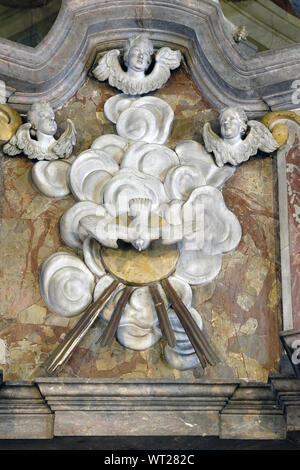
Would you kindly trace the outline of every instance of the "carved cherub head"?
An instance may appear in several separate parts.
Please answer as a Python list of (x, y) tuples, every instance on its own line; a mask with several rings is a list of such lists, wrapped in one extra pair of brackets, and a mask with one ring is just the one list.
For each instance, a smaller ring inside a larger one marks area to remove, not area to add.
[(247, 123), (248, 119), (246, 114), (241, 108), (227, 107), (220, 112), (219, 119), (221, 130), (221, 134), (224, 140), (230, 144), (233, 145), (239, 142), (244, 134), (246, 133), (247, 127)]
[(153, 53), (154, 52), (153, 45), (147, 34), (143, 33), (128, 39), (125, 44), (124, 49), (124, 62), (128, 69), (128, 73), (134, 73), (138, 72), (144, 74), (150, 65)]
[(51, 106), (47, 103), (43, 101), (41, 101), (33, 104), (27, 114), (27, 119), (31, 124), (33, 129), (35, 129), (38, 133), (49, 136), (53, 136), (57, 130), (57, 125), (55, 119), (55, 115), (53, 110)]
[[(154, 54), (154, 47), (147, 33), (142, 33), (130, 38), (126, 41), (123, 50), (123, 59), (127, 70), (125, 71), (120, 63), (121, 50), (115, 49), (109, 51), (101, 57), (92, 73), (100, 81), (108, 80), (110, 85), (119, 89), (125, 94), (130, 95), (139, 96), (161, 88), (165, 85), (170, 76), (170, 71), (180, 66), (181, 59), (181, 55), (180, 51), (174, 51), (167, 47), (160, 48), (155, 54), (155, 59), (150, 72), (149, 68)], [(147, 69), (149, 73), (146, 73)]]
[(27, 114), (27, 122), (21, 125), (9, 141), (3, 148), (4, 152), (13, 156), (24, 153), (29, 159), (46, 160), (55, 160), (59, 158), (68, 158), (71, 154), (76, 141), (76, 130), (72, 121), (67, 118), (67, 125), (63, 134), (56, 140), (54, 136), (57, 130), (54, 111), (50, 105), (44, 101), (40, 101), (33, 104), (30, 108)]
[(203, 137), (206, 150), (213, 153), (215, 157), (218, 166), (222, 167), (227, 163), (236, 166), (243, 162), (247, 161), (250, 157), (256, 155), (259, 149), (266, 153), (273, 153), (278, 147), (278, 143), (264, 124), (258, 121), (252, 120), (248, 120), (247, 116), (244, 110), (238, 107), (227, 107), (220, 112), (219, 119), (221, 130), (221, 137), (214, 133), (209, 123), (205, 123), (203, 130)]

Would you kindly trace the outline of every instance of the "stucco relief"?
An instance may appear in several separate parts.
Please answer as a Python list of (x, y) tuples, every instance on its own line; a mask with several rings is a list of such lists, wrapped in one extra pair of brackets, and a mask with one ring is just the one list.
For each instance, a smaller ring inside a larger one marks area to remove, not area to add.
[[(162, 99), (151, 96), (140, 98), (124, 95), (118, 95), (107, 100), (104, 106), (104, 114), (115, 126), (116, 134), (107, 134), (96, 138), (89, 149), (83, 151), (74, 159), (47, 163), (44, 168), (38, 167), (32, 171), (33, 181), (40, 191), (49, 197), (61, 197), (69, 191), (77, 202), (63, 215), (60, 225), (61, 236), (69, 247), (81, 250), (83, 260), (66, 252), (53, 255), (45, 261), (41, 268), (40, 277), (41, 292), (45, 302), (53, 312), (66, 317), (79, 315), (101, 292), (100, 285), (114, 279), (113, 274), (102, 261), (101, 246), (117, 249), (119, 240), (130, 244), (139, 252), (146, 251), (154, 240), (161, 240), (163, 245), (177, 244), (179, 256), (175, 267), (168, 277), (180, 300), (190, 314), (192, 324), (202, 331), (203, 325), (200, 314), (192, 306), (191, 299), (185, 302), (184, 292), (191, 291), (190, 286), (208, 284), (218, 275), (222, 266), (222, 254), (235, 250), (242, 236), (239, 220), (226, 206), (221, 190), (223, 185), (234, 173), (234, 168), (225, 163), (237, 164), (244, 147), (235, 147), (235, 157), (216, 165), (212, 156), (207, 152), (212, 150), (204, 135), (206, 148), (194, 140), (181, 141), (173, 150), (165, 145), (172, 130), (174, 113), (170, 105)], [(124, 346), (138, 351), (151, 347), (162, 337), (164, 333), (153, 304), (153, 300), (145, 286), (135, 286), (127, 302), (116, 332), (117, 339)], [(165, 344), (165, 357), (170, 366), (184, 370), (195, 367), (201, 362), (185, 325), (174, 312), (174, 305), (167, 299), (165, 306), (175, 338), (175, 345)], [(62, 163), (60, 174), (61, 181), (56, 189), (53, 183), (50, 192), (43, 185), (44, 175), (54, 163)], [(115, 309), (110, 308), (110, 315), (104, 314), (109, 305), (118, 306), (127, 286), (121, 284), (111, 297), (108, 305), (102, 311), (103, 319), (110, 322)], [(241, 143), (241, 128), (237, 126), (238, 130), (234, 136), (234, 146)], [(152, 215), (163, 221), (156, 226), (152, 226)], [(229, 127), (224, 126), (223, 138), (228, 140)], [(123, 226), (119, 220), (125, 215), (126, 222)], [(266, 134), (258, 124), (260, 133)], [(78, 295), (82, 302), (78, 304)], [(60, 192), (63, 186), (65, 193)]]
[[(247, 160), (252, 156), (257, 154), (259, 149), (269, 154), (273, 152), (280, 147), (277, 142), (268, 129), (260, 122), (252, 120), (248, 121), (246, 113), (240, 108), (234, 108), (230, 107), (224, 109), (220, 114), (219, 118), (221, 133), (221, 138), (213, 132), (209, 123), (205, 123), (203, 134), (206, 149), (214, 154), (218, 166), (221, 167), (226, 163), (233, 165), (237, 165)], [(248, 126), (251, 129), (247, 135)]]
[(9, 142), (4, 145), (3, 149), (5, 153), (11, 156), (15, 156), (24, 153), (29, 159), (46, 160), (56, 160), (60, 158), (68, 158), (72, 153), (73, 148), (76, 142), (76, 131), (73, 122), (68, 118), (65, 131), (57, 141), (54, 137), (57, 127), (54, 111), (48, 103), (42, 101), (33, 104), (28, 112), (27, 117), (28, 122), (19, 127), (15, 135), (11, 138)]
[(147, 34), (140, 34), (131, 38), (125, 43), (123, 55), (123, 60), (128, 71), (124, 71), (120, 63), (120, 50), (112, 50), (105, 54), (99, 61), (93, 72), (94, 76), (100, 81), (108, 80), (110, 85), (117, 88), (127, 95), (142, 95), (163, 87), (170, 76), (170, 71), (176, 68), (180, 65), (181, 57), (180, 51), (172, 51), (169, 47), (164, 47), (158, 50), (155, 55), (155, 64), (153, 70), (148, 74), (146, 73), (150, 66), (154, 52), (154, 48), (152, 42)]
[[(241, 229), (237, 219), (226, 206), (220, 190), (225, 182), (234, 172), (230, 167), (219, 169), (201, 144), (194, 141), (185, 141), (178, 145), (178, 152), (158, 143), (119, 139), (114, 135), (106, 135), (95, 140), (89, 149), (82, 152), (71, 165), (68, 174), (68, 182), (71, 192), (77, 201), (62, 217), (60, 225), (61, 236), (68, 246), (81, 249), (95, 283), (94, 300), (104, 291), (99, 286), (102, 280), (112, 280), (111, 273), (103, 266), (99, 252), (95, 251), (95, 243), (118, 250), (120, 240), (129, 243), (138, 251), (146, 250), (154, 240), (161, 240), (163, 245), (178, 244), (180, 253), (177, 267), (170, 281), (180, 295), (182, 289), (184, 302), (198, 326), (203, 327), (200, 314), (192, 307), (192, 292), (189, 285), (206, 285), (220, 272), (223, 253), (233, 250), (240, 243)], [(130, 297), (117, 329), (117, 338), (122, 345), (131, 349), (142, 350), (153, 346), (162, 336), (153, 302), (147, 287), (136, 286)], [(73, 290), (71, 279), (77, 285), (76, 296), (80, 291), (80, 284), (77, 280), (78, 266), (68, 264), (68, 255), (63, 253), (45, 261), (41, 271), (41, 290), (44, 300), (56, 314), (64, 315), (61, 304), (67, 302), (66, 315), (82, 313), (88, 305), (86, 300), (78, 312), (78, 306), (71, 297)], [(199, 365), (199, 360), (179, 320), (175, 318), (170, 301), (164, 296), (166, 309), (175, 333), (176, 346), (165, 348), (166, 357), (172, 367), (184, 369)], [(102, 319), (109, 321), (125, 285), (112, 296), (109, 306), (102, 311)], [(66, 282), (57, 292), (57, 303), (46, 294), (56, 282), (56, 277), (64, 271)], [(170, 122), (159, 121), (161, 132), (170, 131)], [(88, 290), (83, 282), (91, 282), (88, 274), (80, 273), (83, 289)], [(106, 152), (104, 148), (117, 149), (117, 154)], [(159, 218), (163, 221), (163, 225), (155, 224)], [(163, 100), (154, 97), (157, 103)], [(105, 147), (100, 144), (105, 140)], [(47, 275), (50, 269), (52, 276)]]

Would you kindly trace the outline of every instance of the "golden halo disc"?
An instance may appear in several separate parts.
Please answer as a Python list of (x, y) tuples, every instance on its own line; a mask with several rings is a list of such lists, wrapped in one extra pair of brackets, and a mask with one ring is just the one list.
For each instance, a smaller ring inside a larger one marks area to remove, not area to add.
[(148, 249), (140, 252), (135, 249), (131, 244), (124, 244), (117, 249), (109, 248), (101, 246), (101, 253), (102, 261), (107, 271), (114, 277), (123, 283), (136, 286), (142, 286), (157, 282), (170, 276), (175, 270), (179, 255), (179, 251), (177, 244), (169, 245), (163, 245), (160, 240), (151, 243)]

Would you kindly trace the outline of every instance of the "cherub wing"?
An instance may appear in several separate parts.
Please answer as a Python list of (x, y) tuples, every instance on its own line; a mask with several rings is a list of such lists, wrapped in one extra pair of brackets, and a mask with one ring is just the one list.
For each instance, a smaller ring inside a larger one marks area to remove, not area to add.
[(279, 145), (275, 139), (272, 134), (265, 125), (258, 121), (250, 120), (248, 124), (250, 128), (250, 131), (247, 137), (244, 141), (247, 145), (249, 147), (249, 151), (251, 151), (251, 155), (255, 155), (259, 149), (264, 152), (271, 153), (278, 149)]
[(181, 55), (180, 51), (174, 51), (167, 47), (162, 47), (164, 48), (159, 49), (155, 56), (156, 62), (156, 63), (161, 64), (168, 68), (169, 70), (173, 70), (180, 66), (181, 59)]
[(56, 142), (49, 149), (59, 158), (68, 158), (72, 153), (73, 148), (76, 143), (76, 131), (75, 127), (73, 123), (70, 119), (67, 119), (67, 126), (64, 132)]
[(115, 68), (122, 70), (119, 63), (119, 59), (120, 51), (115, 49), (114, 49), (105, 54), (99, 61), (98, 64), (93, 71), (93, 75), (100, 81), (104, 81), (108, 79)]
[(12, 156), (18, 155), (23, 152), (22, 151), (19, 147), (18, 148), (17, 141), (16, 133), (3, 147), (3, 149), (4, 153), (5, 153)]
[(203, 137), (205, 145), (206, 150), (213, 153), (215, 157), (216, 163), (219, 167), (223, 167), (225, 163), (231, 160), (229, 152), (227, 147), (224, 143), (222, 139), (216, 134), (214, 132), (211, 127), (210, 123), (205, 123), (203, 130)]
[(3, 150), (5, 153), (12, 156), (17, 155), (23, 152), (30, 158), (37, 158), (37, 143), (31, 138), (30, 133), (31, 123), (26, 123), (21, 125), (14, 136), (10, 140), (9, 142), (4, 145)]
[(170, 76), (170, 71), (176, 68), (180, 65), (181, 59), (181, 55), (180, 51), (174, 51), (167, 47), (162, 47), (164, 48), (159, 49), (155, 56), (155, 65), (153, 70), (146, 78), (148, 84), (151, 82), (153, 85), (151, 89), (158, 89), (162, 87), (166, 83)]

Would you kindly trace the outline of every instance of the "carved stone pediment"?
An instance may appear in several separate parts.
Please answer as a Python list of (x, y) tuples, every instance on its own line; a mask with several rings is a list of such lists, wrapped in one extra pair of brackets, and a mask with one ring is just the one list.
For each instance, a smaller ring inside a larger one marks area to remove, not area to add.
[(111, 49), (120, 49), (133, 32), (139, 33), (138, 27), (133, 31), (131, 26), (136, 24), (137, 14), (142, 20), (144, 31), (150, 32), (153, 40), (168, 47), (176, 44), (176, 49), (180, 49), (198, 87), (217, 108), (240, 104), (249, 114), (255, 116), (271, 109), (296, 108), (292, 101), (292, 96), (295, 90), (288, 85), (298, 78), (299, 56), (299, 45), (293, 46), (287, 55), (277, 51), (264, 52), (263, 57), (257, 56), (249, 58), (241, 55), (228, 30), (224, 25), (224, 19), (220, 7), (216, 2), (192, 0), (185, 4), (171, 0), (152, 0), (146, 4), (128, 4), (122, 0), (112, 0), (108, 3), (104, 0), (99, 0), (96, 5), (93, 0), (85, 1), (84, 7), (75, 0), (64, 0), (60, 13), (52, 29), (39, 46), (34, 49), (28, 49), (6, 40), (0, 40), (1, 47), (0, 58), (0, 76), (7, 84), (10, 95), (9, 102), (21, 111), (25, 111), (37, 98), (46, 100), (56, 109), (65, 103), (79, 88), (84, 82), (88, 69), (93, 66), (97, 53), (104, 53)]

